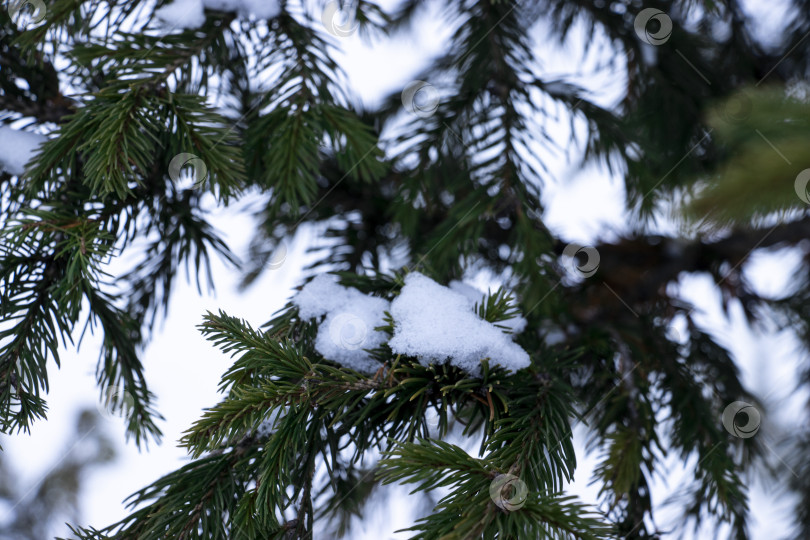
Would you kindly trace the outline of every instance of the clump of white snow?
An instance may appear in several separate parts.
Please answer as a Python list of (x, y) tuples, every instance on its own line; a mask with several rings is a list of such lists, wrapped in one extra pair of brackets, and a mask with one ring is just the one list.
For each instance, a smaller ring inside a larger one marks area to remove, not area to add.
[(457, 280), (453, 280), (447, 285), (450, 289), (466, 297), (470, 301), (472, 305), (482, 303), (485, 297), (485, 293), (481, 292), (476, 288), (466, 283)]
[(498, 365), (512, 372), (530, 365), (529, 355), (496, 326), (480, 318), (471, 308), (470, 296), (457, 291), (461, 288), (457, 284), (455, 290), (442, 286), (418, 272), (407, 274), (401, 293), (391, 304), (391, 313), (395, 323), (394, 335), (388, 342), (393, 352), (417, 357), (422, 365), (448, 362), (473, 374), (480, 374), (480, 361), (489, 357), (491, 365)]
[[(235, 10), (244, 16), (251, 14), (260, 19), (270, 19), (279, 15), (281, 11), (280, 1), (276, 0), (242, 0), (239, 2), (240, 6)], [(206, 4), (213, 0), (205, 0)]]
[(171, 3), (156, 10), (155, 14), (164, 24), (173, 28), (198, 28), (205, 22), (204, 8), (220, 11), (235, 12), (246, 19), (252, 15), (260, 19), (270, 19), (276, 17), (281, 11), (280, 2), (276, 0), (175, 0)]
[(385, 342), (389, 336), (384, 332), (373, 329), (384, 324), (384, 312), (389, 309), (389, 302), (382, 298), (366, 295), (355, 289), (345, 287), (339, 284), (334, 275), (324, 274), (318, 276), (305, 286), (293, 299), (293, 303), (298, 307), (301, 318), (308, 319), (325, 315), (324, 321), (320, 324), (314, 347), (321, 355), (346, 367), (367, 374), (375, 373), (382, 365), (371, 357), (363, 350), (377, 348)]
[(39, 145), (47, 140), (47, 138), (39, 134), (22, 131), (11, 128), (7, 126), (0, 126), (0, 170), (3, 170), (13, 175), (19, 175), (23, 174), (26, 163), (32, 158)]
[[(416, 357), (424, 365), (448, 362), (475, 375), (481, 374), (480, 361), (488, 357), (491, 364), (501, 366), (513, 372), (530, 364), (529, 355), (510, 339), (509, 335), (494, 325), (480, 318), (474, 310), (475, 304), (484, 301), (485, 293), (456, 280), (446, 288), (416, 271), (406, 276), (404, 286), (398, 297), (390, 303), (384, 299), (364, 294), (357, 290), (340, 285), (334, 276), (326, 274), (318, 276), (305, 286), (291, 301), (298, 307), (300, 317), (305, 320), (326, 315), (316, 335), (315, 348), (323, 356), (351, 369), (369, 374), (377, 371), (381, 365), (363, 350), (377, 348), (388, 339), (387, 333), (373, 329), (384, 324), (385, 311), (390, 311), (394, 320), (394, 335), (388, 342), (393, 352)], [(527, 322), (521, 316), (498, 323), (519, 333)]]
[[(454, 291), (461, 294), (467, 298), (470, 302), (471, 309), (474, 309), (476, 304), (481, 305), (485, 300), (486, 294), (474, 287), (466, 283), (455, 280), (449, 283), (449, 288)], [(519, 334), (524, 330), (527, 324), (526, 319), (521, 316), (517, 316), (495, 323), (506, 328), (511, 334)]]
[(212, 10), (236, 12), (242, 16), (247, 18), (251, 15), (261, 19), (270, 19), (276, 17), (281, 11), (280, 2), (277, 0), (202, 0), (204, 7)]
[(516, 316), (509, 319), (503, 320), (496, 323), (497, 325), (505, 327), (512, 334), (520, 334), (526, 327), (527, 321), (524, 317), (520, 316)]
[(204, 24), (205, 18), (202, 0), (174, 0), (174, 2), (163, 6), (155, 11), (155, 16), (166, 25), (175, 28), (187, 29), (194, 28), (198, 28)]

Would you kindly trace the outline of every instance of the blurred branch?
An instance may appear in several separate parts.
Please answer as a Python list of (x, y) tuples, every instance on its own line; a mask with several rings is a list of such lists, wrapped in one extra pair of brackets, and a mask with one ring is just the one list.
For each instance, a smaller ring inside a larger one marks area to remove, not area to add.
[[(594, 245), (600, 256), (599, 268), (593, 279), (585, 282), (582, 286), (599, 291), (599, 298), (609, 305), (619, 304), (619, 298), (635, 308), (644, 305), (650, 306), (655, 301), (666, 297), (666, 285), (679, 279), (681, 273), (707, 272), (717, 275), (723, 265), (728, 265), (732, 268), (719, 278), (724, 280), (740, 270), (740, 266), (757, 250), (798, 245), (810, 237), (810, 216), (795, 221), (756, 228), (740, 228), (730, 231), (724, 238), (713, 240), (701, 238), (692, 240), (658, 235), (636, 236), (615, 242)], [(568, 243), (559, 239), (555, 244), (555, 252), (560, 256)], [(606, 290), (603, 284), (609, 285), (616, 294)], [(594, 312), (587, 319), (596, 318), (598, 313)], [(587, 303), (592, 307), (594, 303), (592, 297)]]

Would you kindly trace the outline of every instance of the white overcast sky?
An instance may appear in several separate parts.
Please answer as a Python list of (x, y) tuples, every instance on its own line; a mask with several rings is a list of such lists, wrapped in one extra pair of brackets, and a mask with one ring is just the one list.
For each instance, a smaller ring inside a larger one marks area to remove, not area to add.
[[(267, 321), (288, 300), (292, 289), (302, 281), (306, 245), (318, 242), (317, 234), (311, 232), (297, 242), (292, 242), (285, 262), (279, 269), (267, 272), (255, 285), (241, 294), (235, 287), (239, 276), (215, 261), (216, 296), (201, 296), (181, 279), (171, 301), (170, 315), (143, 355), (147, 379), (166, 422), (161, 425), (165, 435), (163, 444), (139, 452), (133, 443), (123, 444), (123, 422), (109, 419), (104, 426), (118, 443), (120, 454), (115, 463), (93, 470), (82, 488), (83, 525), (104, 526), (127, 515), (122, 499), (185, 462), (185, 453), (175, 445), (181, 434), (200, 415), (202, 408), (218, 402), (217, 383), (232, 360), (208, 344), (195, 329), (205, 311), (222, 309), (257, 326)], [(719, 297), (707, 276), (692, 276), (681, 283), (686, 295), (701, 309), (699, 319), (729, 346), (741, 366), (745, 382), (769, 403), (776, 416), (767, 418), (759, 436), (768, 436), (768, 423), (788, 423), (798, 415), (801, 399), (793, 394), (796, 370), (801, 358), (797, 342), (788, 334), (749, 332), (739, 309), (732, 308), (730, 321), (721, 313)], [(99, 336), (87, 336), (80, 352), (64, 351), (61, 370), (51, 369), (50, 420), (34, 424), (33, 434), (3, 438), (2, 445), (27, 486), (33, 486), (77, 444), (71, 437), (79, 409), (96, 406), (98, 395), (94, 378)], [(545, 223), (565, 239), (587, 243), (626, 231), (622, 181), (593, 166), (581, 170), (561, 156), (545, 158), (556, 181), (544, 183)], [(410, 35), (388, 41), (380, 39), (369, 48), (356, 35), (336, 42), (346, 51), (341, 62), (354, 89), (366, 104), (373, 105), (383, 94), (400, 91), (419, 72), (427, 58), (440, 53), (449, 31), (437, 16), (425, 16)], [(588, 62), (578, 64), (577, 40), (595, 38), (579, 31), (571, 46), (552, 49), (541, 26), (533, 33), (542, 57), (542, 74), (553, 78), (565, 77), (598, 93), (599, 102), (609, 106), (624, 82), (622, 72), (587, 76)], [(759, 484), (752, 486), (753, 538), (773, 540), (789, 531), (785, 504)], [(785, 289), (799, 258), (787, 250), (779, 253), (757, 254), (749, 265), (751, 278), (761, 291), (776, 295)], [(400, 490), (390, 505), (376, 508), (363, 528), (366, 539), (405, 538), (392, 531), (411, 525), (414, 516), (404, 498), (408, 490)], [(215, 222), (237, 254), (244, 254), (256, 225), (242, 203), (230, 209), (214, 211)], [(571, 491), (594, 503), (598, 486), (588, 485), (596, 456), (584, 456), (584, 429), (575, 429), (581, 463)], [(689, 478), (689, 467), (679, 466), (675, 459), (665, 481), (657, 480), (653, 499), (660, 503), (681, 488), (680, 478)], [(749, 10), (757, 15), (764, 35), (780, 23), (771, 2), (748, 0)], [(671, 512), (661, 511), (656, 525), (666, 530)], [(557, 133), (563, 143), (568, 131), (561, 125)], [(697, 538), (715, 538), (709, 531), (702, 531)], [(353, 538), (362, 538), (359, 527)]]

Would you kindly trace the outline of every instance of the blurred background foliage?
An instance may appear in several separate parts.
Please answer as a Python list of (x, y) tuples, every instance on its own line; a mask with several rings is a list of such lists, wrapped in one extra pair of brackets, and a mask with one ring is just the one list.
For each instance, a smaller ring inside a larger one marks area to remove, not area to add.
[(43, 474), (37, 474), (35, 482), (19, 480), (18, 473), (22, 470), (29, 474), (33, 471), (44, 468), (44, 464), (27, 462), (21, 469), (12, 468), (6, 462), (4, 454), (0, 453), (0, 511), (2, 515), (0, 522), (0, 540), (40, 540), (53, 537), (62, 530), (65, 522), (77, 522), (82, 520), (80, 499), (81, 489), (88, 473), (115, 460), (115, 446), (99, 423), (101, 419), (95, 410), (84, 410), (78, 415), (76, 423), (68, 439), (64, 444), (67, 450), (61, 454), (57, 462), (47, 467)]

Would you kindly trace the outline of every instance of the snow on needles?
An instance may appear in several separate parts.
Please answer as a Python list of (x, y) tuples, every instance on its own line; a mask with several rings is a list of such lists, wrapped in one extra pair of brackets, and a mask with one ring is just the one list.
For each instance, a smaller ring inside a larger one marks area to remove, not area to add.
[(168, 27), (185, 29), (198, 28), (205, 22), (204, 8), (220, 11), (235, 12), (248, 19), (252, 15), (260, 19), (270, 19), (276, 17), (281, 11), (279, 0), (175, 0), (173, 2), (155, 10), (155, 16)]
[(184, 29), (197, 28), (203, 25), (205, 18), (202, 0), (175, 0), (174, 2), (165, 5), (155, 11), (155, 16), (164, 24), (171, 27)]
[(442, 363), (447, 361), (474, 374), (480, 373), (480, 360), (487, 358), (494, 364), (513, 372), (530, 364), (529, 355), (519, 346), (511, 341), (510, 337), (492, 324), (480, 318), (471, 308), (471, 301), (463, 294), (441, 285), (421, 274), (415, 272), (405, 276), (405, 284), (400, 294), (391, 304), (391, 313), (395, 323), (394, 335), (388, 343), (393, 352), (418, 357), (423, 366), (435, 362)]
[[(463, 282), (454, 280), (449, 283), (449, 288), (454, 291), (463, 295), (469, 300), (471, 309), (474, 309), (475, 304), (481, 304), (485, 299), (485, 294), (477, 289)], [(509, 319), (497, 322), (497, 325), (504, 327), (512, 334), (520, 334), (525, 328), (527, 323), (526, 319), (521, 316), (516, 316)]]
[[(357, 290), (340, 285), (333, 275), (320, 275), (307, 284), (293, 300), (303, 320), (326, 315), (319, 328), (315, 344), (316, 350), (325, 357), (351, 369), (365, 373), (374, 373), (381, 366), (363, 350), (377, 348), (388, 339), (387, 333), (373, 329), (384, 325), (384, 312), (389, 310), (394, 320), (394, 333), (388, 343), (394, 353), (417, 357), (423, 365), (448, 362), (475, 375), (481, 374), (480, 361), (489, 357), (491, 364), (501, 366), (513, 372), (529, 365), (529, 356), (521, 347), (511, 341), (510, 336), (494, 325), (480, 318), (473, 309), (476, 302), (483, 302), (484, 294), (461, 282), (451, 282), (450, 287), (444, 287), (416, 271), (405, 277), (405, 284), (397, 298), (391, 303), (381, 298), (364, 294)], [(520, 316), (500, 324), (519, 332), (525, 325), (525, 320)]]
[(307, 319), (327, 315), (320, 325), (314, 346), (321, 355), (346, 367), (364, 373), (374, 373), (382, 365), (363, 350), (377, 348), (385, 342), (388, 336), (385, 332), (375, 331), (375, 327), (383, 325), (384, 313), (389, 307), (389, 302), (382, 298), (366, 295), (355, 289), (341, 286), (333, 275), (323, 274), (318, 276), (305, 286), (293, 299), (293, 303), (298, 306), (301, 319)]
[(5, 126), (0, 126), (0, 170), (3, 170), (13, 175), (19, 175), (23, 174), (25, 165), (33, 156), (39, 145), (48, 139), (42, 135), (18, 130)]

